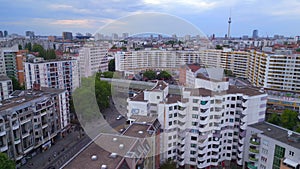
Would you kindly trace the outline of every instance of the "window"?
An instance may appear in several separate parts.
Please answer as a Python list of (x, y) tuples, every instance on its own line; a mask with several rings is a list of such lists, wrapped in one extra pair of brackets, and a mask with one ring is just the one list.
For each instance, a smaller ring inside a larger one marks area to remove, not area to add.
[(192, 126), (197, 126), (198, 123), (196, 122), (192, 122)]
[(214, 100), (210, 100), (212, 101), (209, 103), (214, 104)]
[(172, 140), (172, 136), (170, 136), (169, 135), (168, 140)]
[(200, 109), (197, 107), (192, 107), (193, 112), (194, 111), (198, 111)]
[(235, 104), (231, 104), (231, 108), (235, 108)]
[(229, 119), (229, 120), (231, 123), (234, 122), (234, 119)]
[(169, 111), (173, 110), (173, 107), (171, 105), (169, 108)]
[(195, 162), (196, 160), (196, 158), (190, 158), (190, 161)]
[(194, 150), (190, 151), (191, 156), (192, 155), (196, 154), (196, 151), (192, 151)]
[(157, 96), (157, 99), (160, 99), (160, 96)]
[(232, 134), (233, 133), (228, 133), (228, 137), (229, 135), (231, 138)]
[(168, 152), (168, 154), (171, 154), (172, 153), (170, 149)]
[(169, 126), (173, 125), (172, 124), (172, 120), (170, 123), (169, 121)]
[(191, 146), (192, 148), (196, 148), (197, 145), (192, 143)]
[(168, 147), (171, 147), (173, 145), (170, 143), (169, 142)]
[(199, 100), (197, 99), (193, 99), (193, 103), (198, 103)]
[(174, 107), (174, 110), (177, 110), (178, 108), (178, 106), (176, 104)]
[(169, 114), (169, 118), (172, 118), (172, 114)]
[(198, 119), (198, 115), (196, 114), (192, 114), (192, 118)]
[(174, 113), (174, 117), (177, 117), (177, 113)]
[(293, 151), (289, 151), (289, 154), (290, 156), (294, 156), (294, 152)]
[(191, 136), (191, 140), (196, 141), (197, 141), (197, 137), (193, 136)]

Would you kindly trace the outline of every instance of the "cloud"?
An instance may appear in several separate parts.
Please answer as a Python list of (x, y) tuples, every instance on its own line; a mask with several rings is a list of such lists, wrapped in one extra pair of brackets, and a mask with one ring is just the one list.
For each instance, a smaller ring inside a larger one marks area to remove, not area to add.
[(67, 11), (71, 12), (69, 11), (76, 13), (88, 14), (92, 14), (93, 13), (90, 9), (78, 8), (71, 5), (63, 4), (50, 4), (48, 8), (52, 10), (59, 11), (65, 11), (69, 12)]

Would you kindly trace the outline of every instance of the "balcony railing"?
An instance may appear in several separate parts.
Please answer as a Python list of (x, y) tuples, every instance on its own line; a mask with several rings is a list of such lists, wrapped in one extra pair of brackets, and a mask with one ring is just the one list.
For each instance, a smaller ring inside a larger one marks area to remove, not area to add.
[(254, 149), (250, 148), (249, 151), (253, 153), (259, 153), (259, 150)]

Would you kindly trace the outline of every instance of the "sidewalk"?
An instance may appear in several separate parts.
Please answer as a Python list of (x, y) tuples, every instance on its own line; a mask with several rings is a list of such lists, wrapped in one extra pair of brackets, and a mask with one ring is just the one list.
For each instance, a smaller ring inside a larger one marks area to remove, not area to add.
[(77, 131), (72, 131), (72, 132), (68, 134), (63, 138), (62, 138), (59, 140), (47, 150), (45, 152), (41, 153), (38, 154), (31, 159), (29, 159), (25, 165), (21, 166), (21, 169), (39, 169), (44, 168), (47, 166), (51, 166), (52, 163), (58, 158), (62, 156), (67, 152), (74, 146), (82, 140), (87, 137), (86, 135), (83, 137), (79, 139), (79, 132)]

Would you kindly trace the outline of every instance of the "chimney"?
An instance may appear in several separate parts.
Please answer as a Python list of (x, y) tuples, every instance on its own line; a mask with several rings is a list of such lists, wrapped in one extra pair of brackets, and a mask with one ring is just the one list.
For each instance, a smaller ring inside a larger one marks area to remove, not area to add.
[(40, 84), (39, 84), (35, 82), (34, 82), (33, 86), (33, 90), (38, 91), (42, 90), (41, 89), (41, 88)]

